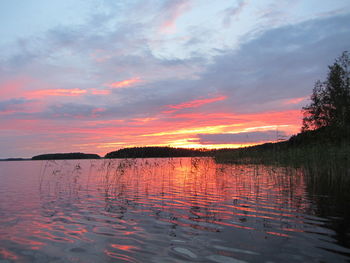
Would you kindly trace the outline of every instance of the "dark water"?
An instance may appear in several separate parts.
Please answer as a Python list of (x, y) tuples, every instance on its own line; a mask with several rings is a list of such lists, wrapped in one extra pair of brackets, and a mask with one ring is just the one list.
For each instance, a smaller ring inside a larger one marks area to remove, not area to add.
[[(178, 158), (172, 159), (106, 160), (0, 162), (0, 263), (11, 262), (228, 262), (348, 262), (350, 258), (347, 204), (344, 199), (325, 194), (311, 183), (301, 170), (261, 166), (237, 165), (221, 165), (208, 158)], [(345, 202), (339, 207), (335, 202)]]

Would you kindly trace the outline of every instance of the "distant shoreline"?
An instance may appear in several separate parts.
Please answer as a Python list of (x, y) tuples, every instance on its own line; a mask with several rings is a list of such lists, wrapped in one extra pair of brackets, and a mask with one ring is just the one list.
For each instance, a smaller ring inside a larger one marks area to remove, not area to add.
[(56, 153), (36, 155), (31, 158), (8, 158), (0, 159), (0, 161), (18, 161), (41, 160), (68, 160), (91, 159), (106, 159), (161, 158), (192, 157), (213, 157), (217, 162), (224, 163), (265, 163), (294, 164), (301, 164), (316, 160), (316, 159), (330, 161), (341, 160), (344, 162), (349, 162), (350, 150), (350, 133), (348, 129), (341, 130), (339, 129), (335, 130), (330, 127), (324, 127), (316, 130), (303, 132), (293, 136), (288, 140), (270, 143), (266, 143), (248, 147), (234, 148), (210, 149), (194, 149), (152, 146), (150, 147), (137, 147), (123, 148), (116, 151), (109, 152), (103, 157), (96, 154), (75, 152), (76, 153)]
[(0, 159), (0, 162), (9, 161), (29, 161), (33, 159), (29, 158), (6, 158), (4, 159)]

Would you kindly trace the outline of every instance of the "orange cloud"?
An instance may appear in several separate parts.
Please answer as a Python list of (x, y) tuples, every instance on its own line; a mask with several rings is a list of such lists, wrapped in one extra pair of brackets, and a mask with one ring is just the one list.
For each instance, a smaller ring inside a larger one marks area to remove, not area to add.
[(31, 97), (37, 98), (37, 97), (56, 96), (78, 96), (83, 94), (87, 92), (86, 90), (80, 89), (45, 89), (47, 90), (42, 90), (32, 91), (28, 93), (28, 96)]
[(117, 82), (115, 82), (108, 84), (104, 84), (108, 87), (113, 88), (121, 88), (130, 86), (136, 83), (141, 82), (140, 78), (139, 77), (135, 77), (135, 78), (130, 79)]
[(184, 148), (196, 148), (198, 149), (203, 148), (210, 149), (229, 148), (235, 148), (251, 146), (254, 145), (250, 143), (232, 144), (206, 144), (204, 145), (198, 142), (198, 138), (187, 138), (185, 139), (180, 139), (172, 141), (168, 144), (163, 146), (179, 147)]
[(141, 136), (154, 136), (173, 135), (188, 134), (207, 133), (218, 133), (222, 132), (222, 128), (232, 127), (236, 127), (241, 125), (239, 124), (232, 124), (230, 125), (217, 125), (202, 127), (195, 127), (186, 129), (182, 129), (170, 131), (166, 131), (152, 134), (146, 134)]
[(203, 99), (195, 100), (175, 105), (169, 105), (165, 106), (167, 107), (175, 110), (163, 111), (163, 113), (171, 113), (176, 111), (177, 110), (188, 108), (193, 108), (201, 106), (205, 104), (207, 104), (219, 101), (225, 100), (228, 97), (224, 96), (214, 97), (216, 98)]
[(148, 118), (137, 118), (131, 119), (129, 123), (142, 125), (146, 123), (151, 122), (157, 120), (158, 120), (158, 118), (152, 117)]

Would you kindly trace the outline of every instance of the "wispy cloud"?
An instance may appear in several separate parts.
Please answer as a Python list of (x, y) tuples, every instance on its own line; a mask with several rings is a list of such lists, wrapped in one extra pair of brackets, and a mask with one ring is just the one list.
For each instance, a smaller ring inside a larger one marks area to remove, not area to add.
[(103, 89), (105, 90), (101, 89), (100, 90), (98, 89), (93, 89), (92, 91), (91, 89), (91, 94), (96, 95), (110, 95), (111, 93), (111, 91), (109, 90)]
[(194, 108), (199, 107), (203, 105), (219, 101), (225, 100), (228, 97), (226, 96), (221, 96), (217, 97), (204, 99), (199, 99), (186, 102), (180, 104), (172, 105), (165, 106), (171, 110), (163, 111), (163, 113), (172, 113), (178, 110), (189, 108)]
[(222, 22), (225, 27), (229, 27), (231, 24), (232, 19), (235, 18), (237, 19), (239, 15), (247, 4), (247, 2), (243, 0), (239, 0), (237, 4), (235, 6), (225, 9), (223, 13), (224, 15), (223, 20)]
[(79, 88), (74, 89), (55, 89), (37, 90), (26, 93), (28, 97), (37, 98), (42, 98), (48, 96), (79, 96), (84, 94), (88, 92), (87, 91), (83, 89), (77, 89)]
[(27, 110), (25, 106), (32, 102), (32, 100), (30, 100), (23, 98), (15, 98), (11, 99), (5, 100), (0, 101), (0, 114), (8, 114), (15, 113), (21, 111), (25, 111)]
[(132, 86), (137, 83), (141, 82), (141, 79), (139, 77), (136, 77), (129, 79), (115, 82), (106, 84), (104, 85), (111, 88), (122, 88)]
[(164, 3), (159, 14), (160, 14), (157, 18), (159, 21), (159, 31), (162, 33), (174, 33), (176, 28), (176, 20), (186, 11), (190, 8), (190, 6), (191, 0), (179, 0), (175, 1), (171, 0), (168, 0), (164, 2)]
[(284, 100), (284, 102), (283, 103), (288, 105), (293, 104), (300, 104), (301, 102), (305, 102), (309, 97), (307, 96), (305, 97), (301, 97), (288, 99)]

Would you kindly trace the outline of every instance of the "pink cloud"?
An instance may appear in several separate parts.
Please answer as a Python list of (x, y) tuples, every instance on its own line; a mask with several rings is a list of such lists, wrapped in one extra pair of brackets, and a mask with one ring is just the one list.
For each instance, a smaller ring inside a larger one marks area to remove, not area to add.
[(140, 78), (139, 77), (135, 77), (133, 78), (121, 81), (111, 83), (107, 84), (104, 84), (108, 87), (113, 88), (122, 88), (134, 85), (135, 84), (141, 82)]
[(294, 98), (285, 100), (284, 103), (285, 104), (289, 105), (290, 104), (298, 104), (306, 100), (308, 97), (301, 97), (297, 98)]
[(28, 97), (33, 98), (40, 98), (48, 96), (79, 96), (86, 93), (88, 91), (81, 89), (76, 89), (78, 88), (74, 89), (51, 89), (39, 90), (28, 92)]
[(101, 90), (93, 89), (91, 92), (91, 94), (96, 95), (108, 95), (112, 92), (109, 90)]
[(225, 100), (228, 97), (224, 96), (220, 96), (218, 97), (206, 99), (201, 99), (190, 101), (175, 105), (167, 105), (168, 109), (169, 108), (173, 110), (163, 111), (163, 113), (171, 113), (181, 109), (190, 108), (194, 108), (207, 104), (219, 101)]

